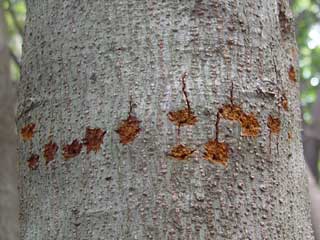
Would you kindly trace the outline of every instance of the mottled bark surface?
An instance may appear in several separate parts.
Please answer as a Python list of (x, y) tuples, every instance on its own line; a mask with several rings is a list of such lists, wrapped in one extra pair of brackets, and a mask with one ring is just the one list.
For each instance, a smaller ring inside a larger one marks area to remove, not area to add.
[(71, 0), (42, 1), (28, 0), (28, 9), (19, 100), (19, 131), (29, 124), (36, 124), (31, 139), (20, 141), (20, 176), (22, 240), (49, 239), (200, 239), (313, 239), (310, 224), (309, 204), (300, 134), (301, 128), (297, 81), (297, 51), (294, 39), (291, 14), (285, 1), (258, 0), (136, 1), (81, 1)]
[(16, 152), (17, 142), (15, 124), (15, 118), (14, 111), (16, 100), (14, 88), (10, 79), (10, 75), (9, 60), (10, 60), (9, 53), (7, 46), (6, 31), (6, 26), (2, 9), (0, 7), (0, 154), (1, 152), (0, 161), (0, 240), (18, 240), (18, 196), (17, 181), (18, 177), (17, 166), (17, 150)]

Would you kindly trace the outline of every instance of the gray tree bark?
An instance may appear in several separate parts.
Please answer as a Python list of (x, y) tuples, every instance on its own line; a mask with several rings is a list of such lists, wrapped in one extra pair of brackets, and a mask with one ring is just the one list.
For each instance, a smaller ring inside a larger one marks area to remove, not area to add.
[(301, 128), (297, 78), (297, 53), (290, 10), (286, 1), (246, 0), (242, 1), (224, 0), (161, 1), (151, 0), (86, 1), (70, 0), (42, 1), (28, 0), (22, 64), (22, 79), (19, 92), (18, 127), (21, 136), (20, 149), (21, 239), (191, 239), (313, 239), (310, 223), (310, 210), (300, 134)]
[(0, 240), (18, 240), (18, 196), (17, 181), (18, 177), (17, 166), (17, 162), (18, 158), (16, 149), (17, 145), (17, 139), (15, 125), (15, 117), (14, 113), (16, 101), (16, 93), (10, 78), (10, 73), (9, 62), (10, 58), (7, 46), (6, 30), (6, 25), (2, 9), (0, 7), (0, 151), (1, 155), (0, 160), (0, 234)]
[(320, 192), (319, 187), (314, 177), (311, 173), (310, 170), (308, 175), (309, 183), (309, 191), (311, 202), (311, 214), (312, 226), (314, 233), (315, 240), (319, 240), (320, 238), (320, 210), (319, 206), (320, 196)]

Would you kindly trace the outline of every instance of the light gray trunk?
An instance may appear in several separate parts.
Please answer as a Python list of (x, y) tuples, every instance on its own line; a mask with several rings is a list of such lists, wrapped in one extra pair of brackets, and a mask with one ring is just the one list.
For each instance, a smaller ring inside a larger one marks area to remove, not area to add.
[(14, 88), (10, 79), (9, 56), (9, 52), (7, 47), (6, 26), (2, 9), (0, 6), (0, 154), (1, 152), (0, 161), (0, 240), (18, 240), (18, 196), (17, 181), (18, 177), (17, 170), (17, 152), (16, 150), (17, 142), (15, 126), (15, 120), (14, 109), (16, 102), (16, 100)]
[[(286, 1), (266, 0), (141, 1), (133, 0), (103, 1), (86, 1), (68, 0), (44, 1), (28, 0), (26, 27), (18, 112), (18, 128), (23, 137), (20, 143), (20, 177), (22, 240), (55, 239), (181, 239), (185, 240), (224, 239), (312, 239), (307, 186), (300, 134), (301, 129), (298, 90), (296, 79), (297, 54), (290, 11)], [(84, 144), (79, 156), (80, 143)], [(35, 154), (39, 155), (39, 167)], [(75, 140), (79, 141), (68, 147)]]

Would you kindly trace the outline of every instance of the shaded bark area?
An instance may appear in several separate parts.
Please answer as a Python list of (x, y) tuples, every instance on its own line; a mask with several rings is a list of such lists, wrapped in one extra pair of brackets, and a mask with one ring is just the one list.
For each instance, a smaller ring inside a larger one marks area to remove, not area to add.
[(319, 158), (320, 140), (319, 135), (320, 137), (320, 91), (318, 91), (317, 96), (317, 100), (313, 108), (312, 113), (312, 117), (313, 121), (311, 125), (304, 125), (303, 138), (304, 155), (310, 171), (309, 174), (309, 192), (311, 199), (311, 206), (312, 226), (314, 230), (315, 234), (315, 238), (316, 240), (320, 239), (320, 211), (319, 206), (320, 192), (318, 182), (319, 184), (319, 175), (318, 164)]
[[(245, 0), (141, 1), (78, 1), (74, 0), (40, 1), (29, 0), (22, 60), (22, 79), (19, 90), (18, 125), (19, 131), (29, 124), (35, 124), (35, 131), (30, 140), (20, 140), (20, 177), (22, 240), (49, 239), (200, 239), (313, 239), (311, 231), (308, 195), (300, 134), (301, 129), (296, 68), (297, 64), (296, 48), (292, 31), (292, 17), (286, 1)], [(63, 159), (63, 147), (78, 139), (86, 146), (73, 158)], [(222, 108), (228, 105), (232, 112), (236, 105), (240, 109), (239, 114), (228, 115)], [(32, 158), (33, 167), (27, 167), (31, 154), (38, 154), (40, 159)], [(282, 96), (286, 96), (287, 108), (281, 107)], [(47, 162), (48, 151), (53, 159)], [(254, 134), (249, 130), (252, 123)], [(129, 121), (134, 116), (135, 124)], [(88, 138), (88, 128), (92, 134)]]
[(10, 55), (7, 47), (6, 30), (6, 26), (2, 9), (0, 7), (0, 151), (1, 155), (0, 160), (0, 239), (11, 240), (18, 240), (18, 196), (17, 181), (18, 177), (17, 166), (17, 150), (16, 152), (17, 143), (15, 125), (15, 118), (14, 111), (16, 100), (14, 87), (10, 79), (10, 70), (9, 65)]
[(318, 162), (319, 158), (320, 140), (320, 91), (318, 91), (317, 96), (317, 100), (314, 105), (312, 111), (312, 124), (310, 125), (305, 125), (303, 134), (304, 152), (305, 158), (311, 172), (317, 183), (319, 181), (319, 177)]
[(320, 227), (319, 229), (320, 223), (320, 210), (319, 206), (320, 196), (320, 192), (319, 187), (314, 178), (312, 174), (309, 172), (308, 176), (309, 180), (309, 191), (311, 202), (311, 211), (312, 227), (314, 232), (315, 240), (319, 240), (320, 238)]

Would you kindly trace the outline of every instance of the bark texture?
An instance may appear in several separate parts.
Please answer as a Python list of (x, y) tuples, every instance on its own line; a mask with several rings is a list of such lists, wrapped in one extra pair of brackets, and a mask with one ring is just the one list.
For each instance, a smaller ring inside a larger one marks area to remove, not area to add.
[(55, 239), (200, 239), (313, 239), (310, 223), (310, 210), (300, 134), (301, 128), (297, 81), (297, 51), (294, 39), (291, 13), (286, 1), (267, 0), (218, 0), (164, 1), (148, 0), (89, 1), (67, 0), (45, 1), (27, 0), (27, 15), (18, 114), (18, 128), (22, 136), (20, 144), (20, 177), (22, 240)]
[(0, 151), (1, 155), (0, 160), (0, 240), (18, 240), (18, 196), (17, 181), (18, 177), (17, 166), (17, 139), (15, 125), (15, 119), (14, 110), (16, 102), (16, 93), (10, 78), (9, 59), (10, 61), (9, 52), (7, 47), (6, 26), (2, 9), (0, 7)]

